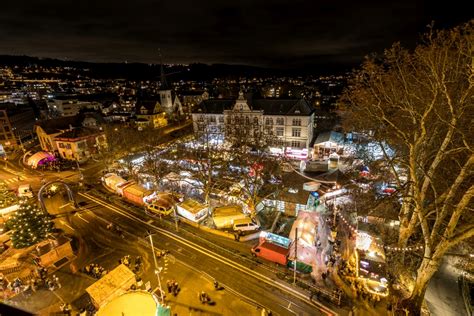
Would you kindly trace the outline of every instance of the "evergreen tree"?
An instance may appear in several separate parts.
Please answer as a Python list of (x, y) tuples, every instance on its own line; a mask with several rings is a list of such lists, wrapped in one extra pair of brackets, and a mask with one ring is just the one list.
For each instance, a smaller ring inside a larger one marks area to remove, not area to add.
[(16, 201), (16, 197), (14, 193), (9, 190), (7, 186), (3, 183), (0, 183), (0, 209), (3, 208), (7, 207), (15, 203)]
[(29, 202), (25, 199), (20, 199), (20, 207), (12, 217), (7, 221), (7, 227), (12, 230), (11, 240), (14, 248), (24, 248), (35, 244), (46, 238), (53, 228), (53, 224), (50, 215), (38, 208), (36, 204)]

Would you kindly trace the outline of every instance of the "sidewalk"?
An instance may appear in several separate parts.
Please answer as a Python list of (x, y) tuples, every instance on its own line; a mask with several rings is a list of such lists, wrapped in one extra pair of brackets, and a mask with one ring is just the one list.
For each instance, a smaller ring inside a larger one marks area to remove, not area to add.
[[(178, 262), (172, 264), (173, 270), (179, 272), (168, 272), (162, 273), (161, 283), (162, 287), (166, 294), (165, 300), (171, 307), (172, 315), (230, 315), (241, 316), (239, 315), (256, 316), (261, 315), (261, 309), (247, 302), (233, 294), (227, 289), (216, 290), (213, 285), (213, 280), (205, 276)], [(174, 280), (179, 283), (180, 291), (177, 296), (167, 292), (166, 280)], [(201, 291), (207, 293), (215, 305), (202, 304), (198, 296)]]
[[(196, 277), (193, 272), (189, 271), (185, 273), (180, 273), (175, 280), (180, 284), (181, 290), (176, 297), (170, 293), (166, 293), (166, 301), (171, 307), (172, 314), (183, 315), (236, 315), (261, 315), (261, 310), (256, 307), (249, 304), (231, 294), (226, 289), (216, 290), (213, 286), (212, 282), (204, 277)], [(202, 304), (199, 300), (199, 294), (202, 290), (207, 293), (215, 305)], [(166, 280), (164, 280), (164, 289), (166, 292)]]

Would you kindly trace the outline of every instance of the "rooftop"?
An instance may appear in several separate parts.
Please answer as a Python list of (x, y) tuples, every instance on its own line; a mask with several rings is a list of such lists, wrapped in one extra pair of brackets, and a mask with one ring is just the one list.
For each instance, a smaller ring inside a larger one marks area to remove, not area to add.
[(189, 199), (179, 204), (179, 206), (185, 209), (189, 212), (195, 214), (197, 213), (206, 207), (206, 205), (204, 204), (202, 204), (192, 199)]

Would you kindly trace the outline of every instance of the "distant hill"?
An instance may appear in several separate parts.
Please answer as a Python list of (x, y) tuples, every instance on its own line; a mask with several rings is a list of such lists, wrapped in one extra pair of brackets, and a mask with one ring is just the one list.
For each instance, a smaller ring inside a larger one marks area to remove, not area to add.
[[(72, 67), (80, 69), (89, 69), (85, 74), (90, 77), (95, 78), (121, 78), (135, 80), (154, 80), (159, 79), (160, 73), (160, 64), (130, 63), (97, 63), (78, 61), (63, 60), (25, 56), (0, 55), (0, 65), (9, 65), (28, 66), (35, 65), (49, 67)], [(227, 78), (273, 76), (299, 76), (333, 74), (328, 72), (326, 67), (322, 68), (314, 65), (309, 65), (302, 69), (274, 69), (243, 65), (217, 64), (207, 64), (198, 63), (187, 66), (176, 65), (176, 66), (165, 65), (165, 71), (170, 77), (170, 81), (183, 80), (207, 80), (215, 78)], [(341, 73), (351, 69), (348, 67), (340, 67), (335, 73)]]

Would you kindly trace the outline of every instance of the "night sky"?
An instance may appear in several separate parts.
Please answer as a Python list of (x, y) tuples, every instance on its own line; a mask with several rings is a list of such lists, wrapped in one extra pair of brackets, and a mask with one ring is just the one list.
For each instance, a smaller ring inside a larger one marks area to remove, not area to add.
[(289, 1), (227, 0), (202, 1), (192, 0), (131, 0), (127, 1), (119, 0), (23, 0), (19, 1), (3, 1), (0, 10), (0, 54), (24, 55), (88, 61), (113, 62), (139, 62), (154, 63), (159, 62), (158, 49), (162, 49), (165, 63), (190, 63), (194, 62), (242, 64), (270, 67), (298, 68), (308, 65), (350, 65), (359, 64), (364, 56), (372, 52), (380, 52), (396, 41), (401, 41), (403, 46), (412, 47), (426, 27), (433, 19), (438, 27), (450, 27), (467, 21), (473, 16), (467, 1), (450, 0), (438, 5), (432, 1), (410, 0), (386, 1), (326, 0)]

